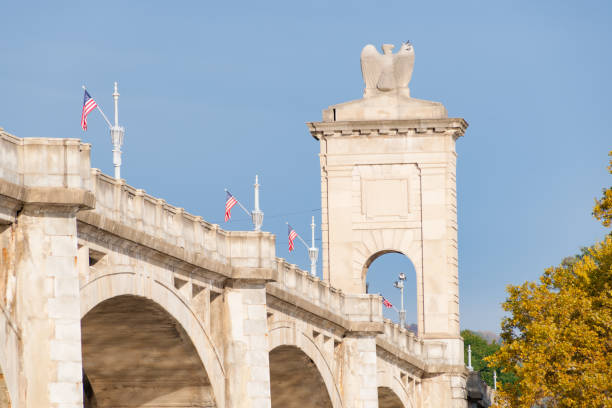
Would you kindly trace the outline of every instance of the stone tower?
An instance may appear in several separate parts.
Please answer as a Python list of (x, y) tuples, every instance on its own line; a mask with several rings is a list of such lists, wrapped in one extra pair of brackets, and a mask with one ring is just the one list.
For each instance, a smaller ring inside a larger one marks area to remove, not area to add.
[(403, 253), (413, 262), (416, 271), (419, 337), (446, 342), (455, 364), (463, 364), (462, 342), (459, 334), (457, 239), (456, 168), (455, 142), (466, 130), (467, 124), (462, 118), (448, 118), (446, 108), (440, 103), (411, 98), (408, 86), (414, 63), (414, 51), (411, 43), (404, 43), (398, 53), (392, 54), (393, 45), (383, 44), (383, 56), (370, 44), (362, 50), (361, 63), (366, 88), (362, 99), (334, 105), (323, 111), (323, 121), (308, 124), (312, 136), (320, 142), (320, 156), (322, 192), (322, 233), (323, 277), (330, 285), (349, 293), (364, 293), (368, 266), (380, 255), (391, 252)]

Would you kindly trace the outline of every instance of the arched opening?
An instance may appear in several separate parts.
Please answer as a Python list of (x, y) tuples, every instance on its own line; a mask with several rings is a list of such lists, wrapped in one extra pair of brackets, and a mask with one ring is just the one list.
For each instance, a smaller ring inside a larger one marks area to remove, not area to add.
[(369, 258), (364, 266), (364, 272), (366, 279), (366, 288), (368, 293), (378, 293), (383, 296), (391, 303), (392, 307), (383, 307), (383, 316), (395, 322), (399, 322), (399, 311), (401, 308), (401, 290), (395, 287), (394, 283), (399, 280), (398, 277), (400, 273), (404, 274), (406, 279), (403, 281), (404, 289), (404, 308), (406, 312), (406, 327), (417, 335), (419, 321), (418, 316), (417, 281), (415, 267), (409, 258), (400, 252), (394, 251), (382, 251), (373, 255)]
[(274, 349), (269, 353), (271, 396), (271, 402), (272, 408), (332, 408), (332, 404), (324, 381), (313, 361), (303, 352), (295, 346), (281, 346)]
[(84, 401), (90, 408), (121, 407), (216, 407), (210, 380), (192, 343), (179, 323), (157, 304), (149, 299), (128, 295), (106, 299), (88, 312), (81, 321), (82, 331), (82, 342)]
[(387, 387), (378, 387), (378, 408), (405, 408), (401, 401), (399, 397), (396, 395), (394, 391)]

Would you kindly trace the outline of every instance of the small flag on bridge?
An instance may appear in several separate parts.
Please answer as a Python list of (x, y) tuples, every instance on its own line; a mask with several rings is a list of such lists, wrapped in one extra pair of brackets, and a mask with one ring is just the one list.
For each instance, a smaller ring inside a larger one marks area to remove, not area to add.
[(87, 116), (91, 111), (97, 107), (97, 103), (95, 101), (85, 89), (84, 94), (84, 99), (82, 111), (81, 124), (83, 131), (87, 131)]
[(238, 202), (236, 198), (228, 191), (226, 191), (227, 197), (226, 195), (225, 212), (225, 222), (229, 221), (231, 217), (231, 210)]
[(294, 229), (288, 224), (288, 236), (289, 248), (289, 252), (293, 251), (294, 247), (294, 241), (297, 236), (298, 238), (298, 235)]
[(382, 300), (382, 304), (387, 308), (392, 308), (393, 306), (383, 295)]

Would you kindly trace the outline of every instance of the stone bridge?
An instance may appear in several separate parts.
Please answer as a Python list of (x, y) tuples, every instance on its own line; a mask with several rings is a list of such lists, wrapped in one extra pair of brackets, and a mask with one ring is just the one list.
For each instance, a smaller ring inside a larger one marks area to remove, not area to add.
[(22, 407), (114, 407), (267, 407), (398, 407), (442, 406), (454, 395), (463, 396), (463, 367), (450, 361), (446, 342), (419, 340), (414, 334), (382, 318), (381, 301), (378, 295), (345, 293), (276, 256), (274, 236), (266, 232), (237, 232), (224, 230), (142, 191), (90, 168), (90, 145), (71, 139), (20, 139), (0, 130), (1, 286), (0, 364), (12, 406)]
[[(463, 360), (463, 342), (459, 334), (455, 152), (455, 143), (468, 126), (463, 119), (450, 119), (441, 104), (409, 98), (408, 88), (390, 89), (388, 84), (381, 88), (368, 88), (364, 99), (333, 106), (323, 112), (323, 121), (307, 125), (321, 147), (323, 280), (319, 279), (275, 256), (275, 237), (268, 232), (228, 231), (90, 167), (90, 145), (74, 139), (35, 138), (21, 139), (0, 130), (0, 365), (4, 381), (0, 381), (0, 407), (55, 408), (95, 407), (344, 408), (412, 408), (467, 407), (466, 370)], [(418, 336), (383, 318), (380, 296), (364, 293), (367, 268), (378, 255), (397, 251), (411, 258), (417, 274)]]

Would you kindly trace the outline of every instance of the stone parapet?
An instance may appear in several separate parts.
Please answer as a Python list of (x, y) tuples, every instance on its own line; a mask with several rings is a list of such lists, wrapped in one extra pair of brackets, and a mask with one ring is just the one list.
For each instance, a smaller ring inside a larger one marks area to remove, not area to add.
[(416, 336), (413, 332), (404, 328), (388, 319), (384, 319), (383, 326), (383, 333), (377, 337), (382, 341), (379, 343), (383, 344), (387, 343), (392, 345), (403, 352), (407, 354), (421, 357), (423, 353), (424, 347), (423, 341)]
[(271, 280), (275, 256), (274, 235), (267, 232), (241, 231), (225, 231), (217, 225), (206, 222), (202, 217), (193, 215), (178, 207), (167, 204), (164, 200), (148, 195), (143, 190), (127, 185), (124, 180), (118, 180), (102, 173), (97, 169), (92, 169), (91, 174), (92, 187), (96, 198), (96, 209), (78, 214), (78, 221), (88, 224), (117, 236), (170, 256), (181, 262), (213, 272), (223, 278), (258, 280)]
[(338, 325), (348, 331), (361, 332), (382, 332), (382, 303), (380, 295), (366, 294), (347, 294), (330, 286), (325, 282), (292, 264), (287, 263), (283, 258), (276, 258), (277, 266), (274, 281), (268, 284), (267, 293), (283, 301), (297, 306), (304, 310)]
[(0, 223), (13, 223), (19, 210), (25, 205), (36, 206), (60, 206), (78, 209), (91, 208), (95, 205), (95, 199), (90, 190), (89, 170), (90, 164), (90, 145), (82, 143), (76, 139), (30, 138), (18, 138), (0, 129)]
[(21, 138), (11, 135), (0, 128), (0, 179), (25, 187), (58, 187), (89, 190), (90, 186), (89, 180), (90, 154), (91, 144), (82, 143), (77, 139), (53, 138)]

